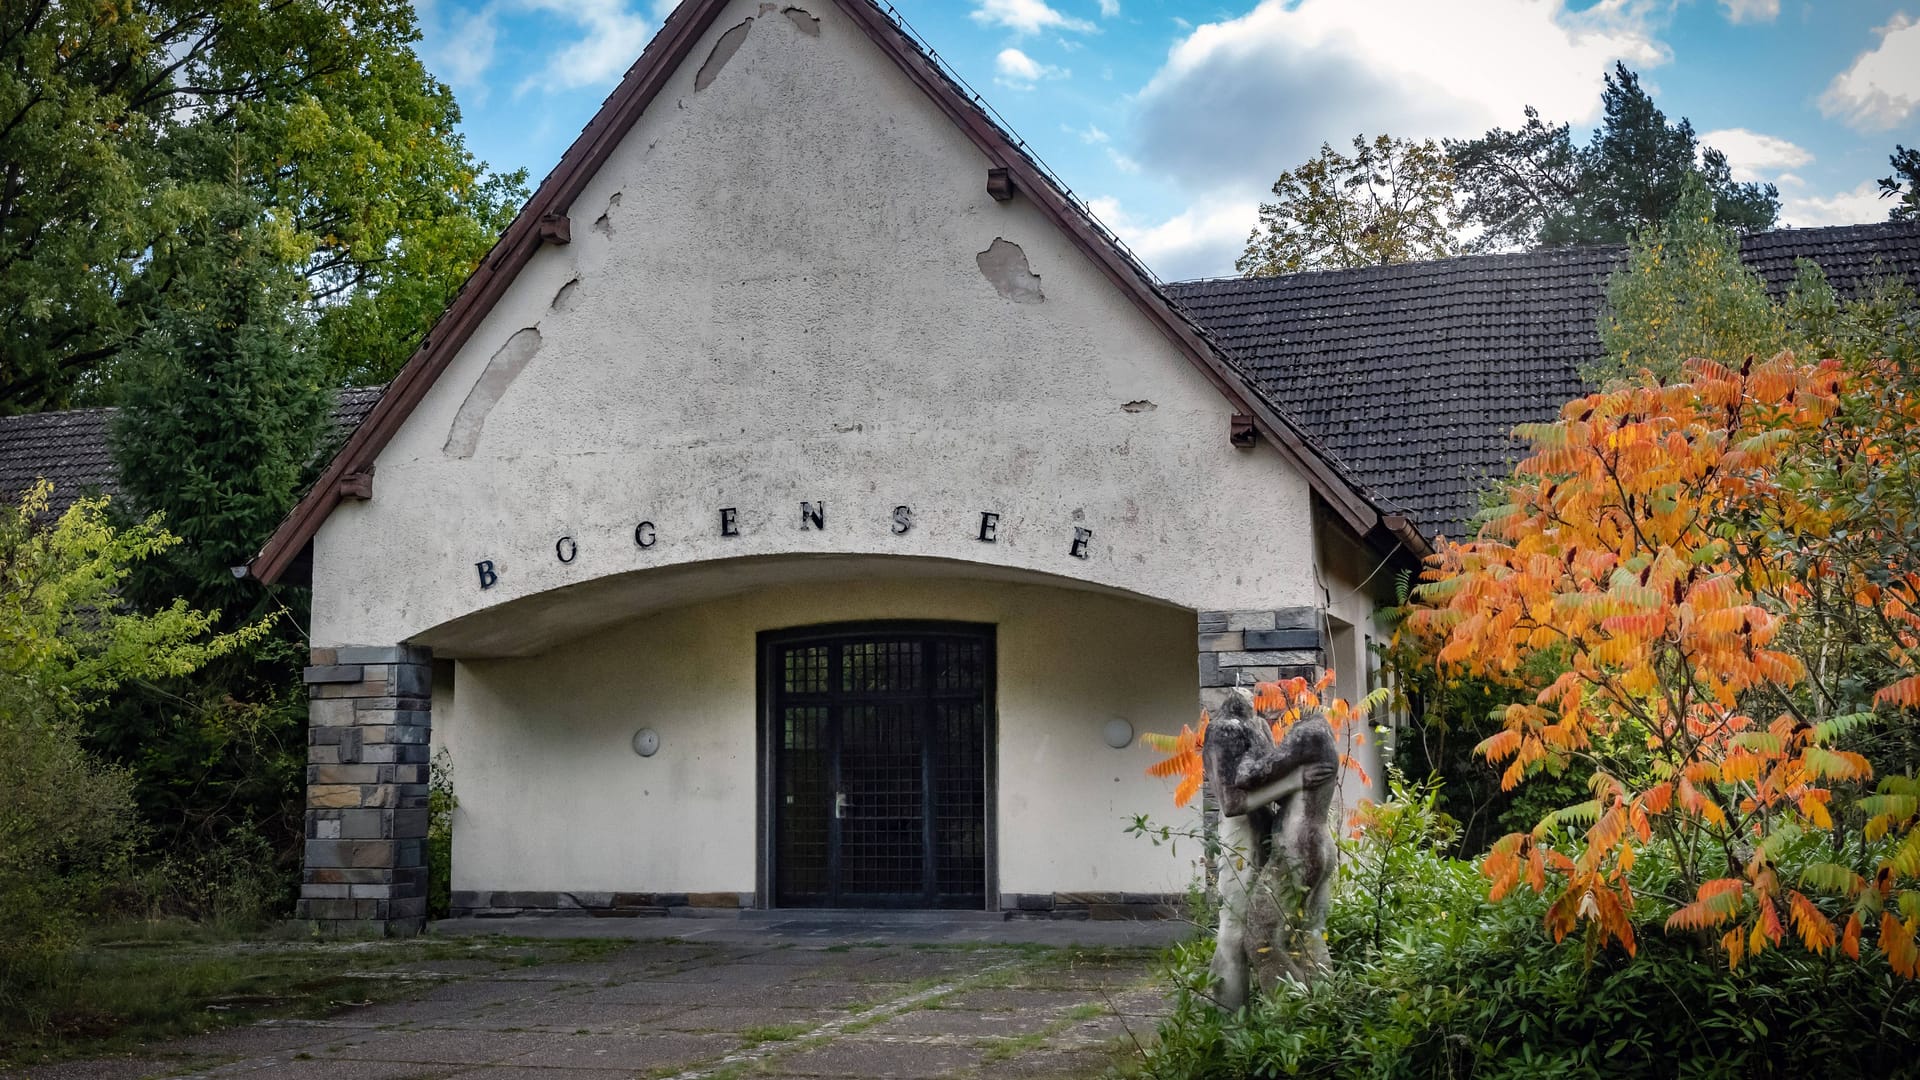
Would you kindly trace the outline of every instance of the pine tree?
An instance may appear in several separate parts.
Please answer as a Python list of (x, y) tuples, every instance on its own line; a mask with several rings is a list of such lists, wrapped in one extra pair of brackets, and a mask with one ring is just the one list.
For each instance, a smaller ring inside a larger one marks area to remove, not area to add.
[(1770, 228), (1778, 217), (1778, 191), (1772, 184), (1734, 182), (1724, 153), (1701, 145), (1688, 119), (1672, 123), (1623, 63), (1605, 78), (1603, 122), (1585, 146), (1574, 145), (1568, 126), (1547, 124), (1529, 107), (1526, 126), (1514, 131), (1496, 128), (1475, 140), (1447, 142), (1457, 184), (1465, 199), (1461, 219), (1482, 228), (1481, 249), (1621, 243), (1669, 218), (1692, 181), (1709, 193), (1713, 222), (1741, 234)]

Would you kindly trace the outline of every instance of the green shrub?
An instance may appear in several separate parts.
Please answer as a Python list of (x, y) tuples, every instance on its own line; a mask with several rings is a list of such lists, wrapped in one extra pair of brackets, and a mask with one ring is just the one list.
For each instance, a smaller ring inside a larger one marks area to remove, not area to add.
[(1495, 905), (1486, 899), (1486, 882), (1471, 865), (1436, 853), (1450, 826), (1436, 811), (1432, 787), (1408, 790), (1396, 784), (1396, 800), (1361, 838), (1346, 844), (1341, 883), (1329, 914), (1328, 933), (1336, 970), (1314, 987), (1283, 986), (1235, 1016), (1219, 1015), (1206, 998), (1210, 937), (1178, 947), (1168, 962), (1177, 1002), (1146, 1062), (1150, 1075), (1167, 1078), (1346, 1077), (1887, 1077), (1920, 1075), (1913, 1047), (1920, 1034), (1920, 987), (1892, 975), (1883, 958), (1833, 960), (1793, 950), (1771, 950), (1733, 972), (1691, 935), (1667, 935), (1652, 904), (1640, 919), (1638, 957), (1553, 942), (1541, 927), (1545, 901), (1526, 890)]
[(50, 513), (51, 487), (41, 482), (16, 505), (0, 504), (0, 1014), (23, 1013), (34, 1023), (35, 996), (75, 937), (82, 918), (97, 911), (125, 871), (139, 834), (130, 774), (88, 754), (80, 726), (103, 698), (127, 682), (179, 675), (256, 640), (265, 630), (257, 624), (226, 634), (213, 633), (215, 616), (177, 602), (149, 614), (126, 611), (121, 593), (133, 567), (178, 542), (151, 520), (116, 529), (108, 520), (103, 499), (80, 499), (56, 518)]
[(458, 805), (453, 786), (451, 757), (443, 747), (435, 753), (430, 766), (428, 798), (429, 821), (426, 848), (428, 872), (428, 916), (435, 919), (446, 918), (450, 914), (452, 814)]
[(78, 936), (80, 913), (93, 907), (129, 861), (137, 835), (131, 784), (125, 773), (100, 764), (85, 753), (73, 725), (9, 691), (8, 681), (0, 678), (0, 1013), (22, 1007), (25, 996), (46, 980), (52, 966)]

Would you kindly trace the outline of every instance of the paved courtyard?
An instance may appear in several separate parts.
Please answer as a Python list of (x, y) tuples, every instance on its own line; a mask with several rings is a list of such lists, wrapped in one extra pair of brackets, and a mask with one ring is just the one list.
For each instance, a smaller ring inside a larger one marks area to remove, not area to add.
[(159, 1046), (141, 1058), (72, 1063), (28, 1071), (35, 1080), (133, 1080), (145, 1077), (268, 1077), (292, 1080), (612, 1080), (629, 1078), (846, 1077), (1097, 1077), (1107, 1073), (1150, 1037), (1166, 1003), (1149, 972), (1154, 949), (1177, 935), (1173, 924), (877, 923), (863, 927), (829, 919), (752, 924), (717, 920), (551, 920), (440, 924), (438, 934), (494, 930), (529, 936), (633, 936), (633, 944), (599, 960), (465, 974), (443, 964), (399, 976), (446, 979), (422, 997), (344, 1010), (324, 1020), (270, 1021)]

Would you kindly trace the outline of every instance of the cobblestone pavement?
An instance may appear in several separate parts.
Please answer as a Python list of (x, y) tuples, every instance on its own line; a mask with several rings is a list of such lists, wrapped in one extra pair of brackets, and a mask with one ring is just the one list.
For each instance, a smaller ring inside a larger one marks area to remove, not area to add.
[(415, 999), (346, 1010), (324, 1020), (269, 1021), (152, 1048), (143, 1058), (73, 1063), (29, 1071), (34, 1080), (266, 1077), (289, 1080), (621, 1080), (632, 1077), (728, 1080), (752, 1077), (1098, 1077), (1110, 1071), (1150, 1037), (1166, 1003), (1150, 977), (1151, 944), (1171, 939), (1174, 930), (1012, 925), (935, 930), (883, 925), (863, 932), (827, 923), (606, 926), (606, 920), (516, 920), (490, 929), (544, 936), (639, 936), (633, 945), (601, 960), (455, 978), (459, 972), (405, 971), (402, 976), (451, 978)]

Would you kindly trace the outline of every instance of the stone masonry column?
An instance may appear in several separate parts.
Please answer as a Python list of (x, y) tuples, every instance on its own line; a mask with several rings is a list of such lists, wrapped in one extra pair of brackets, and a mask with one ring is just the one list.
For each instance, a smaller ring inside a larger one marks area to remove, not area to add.
[[(1314, 681), (1324, 668), (1329, 650), (1324, 631), (1324, 613), (1314, 606), (1277, 609), (1240, 609), (1197, 612), (1199, 694), (1202, 709), (1217, 711), (1232, 688), (1299, 676)], [(1202, 830), (1210, 837), (1219, 836), (1220, 820), (1215, 794), (1209, 785), (1202, 793)], [(1208, 854), (1203, 871), (1209, 893), (1217, 889), (1220, 870), (1217, 856)]]
[(1231, 687), (1298, 676), (1314, 680), (1325, 666), (1328, 651), (1323, 613), (1315, 607), (1202, 611), (1198, 613), (1198, 660), (1201, 706), (1216, 709)]
[(429, 649), (408, 646), (352, 647), (313, 650), (304, 677), (310, 696), (305, 857), (297, 916), (330, 929), (357, 933), (411, 934), (425, 927), (427, 885), (426, 851), (432, 656)]

